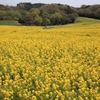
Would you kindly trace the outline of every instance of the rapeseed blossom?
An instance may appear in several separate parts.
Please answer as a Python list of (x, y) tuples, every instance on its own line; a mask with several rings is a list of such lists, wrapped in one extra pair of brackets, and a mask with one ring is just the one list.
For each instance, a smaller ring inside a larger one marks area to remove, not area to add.
[(22, 27), (14, 26), (0, 26), (0, 81), (0, 100), (17, 100), (15, 99), (24, 100), (99, 100), (100, 98), (100, 25), (98, 24), (94, 24), (89, 26), (85, 26), (78, 24), (74, 25), (66, 25), (62, 27), (59, 26), (51, 28), (52, 29), (45, 30), (41, 27), (29, 26), (31, 27), (21, 26)]

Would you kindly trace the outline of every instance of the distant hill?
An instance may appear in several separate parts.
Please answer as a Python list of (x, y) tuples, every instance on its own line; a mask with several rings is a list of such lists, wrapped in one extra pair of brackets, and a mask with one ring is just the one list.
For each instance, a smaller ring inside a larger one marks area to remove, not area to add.
[(94, 24), (100, 23), (100, 20), (91, 18), (83, 17), (78, 17), (75, 22), (76, 23), (80, 23), (85, 25)]

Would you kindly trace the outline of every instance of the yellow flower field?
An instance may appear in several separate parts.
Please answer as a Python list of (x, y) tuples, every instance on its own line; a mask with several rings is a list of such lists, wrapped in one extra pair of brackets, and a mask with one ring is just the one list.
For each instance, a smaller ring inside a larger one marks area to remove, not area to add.
[(94, 24), (85, 25), (78, 23), (75, 24), (72, 24), (52, 27), (48, 29), (43, 29), (43, 27), (29, 26), (0, 26), (0, 100), (100, 100), (100, 23)]

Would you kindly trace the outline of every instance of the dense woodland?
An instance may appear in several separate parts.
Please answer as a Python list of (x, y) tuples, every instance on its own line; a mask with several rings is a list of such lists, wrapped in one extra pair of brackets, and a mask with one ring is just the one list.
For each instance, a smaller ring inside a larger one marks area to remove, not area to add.
[(83, 5), (79, 8), (77, 10), (78, 15), (83, 17), (87, 17), (91, 18), (100, 19), (100, 4), (96, 5)]
[(0, 20), (15, 20), (24, 25), (44, 25), (42, 26), (51, 25), (59, 25), (71, 23), (74, 23), (76, 18), (79, 16), (87, 17), (92, 18), (100, 19), (100, 4), (96, 5), (83, 5), (79, 8), (72, 7), (68, 5), (58, 4), (46, 4), (38, 3), (34, 4), (28, 3), (20, 3), (18, 4), (16, 5), (18, 6), (12, 6), (4, 5), (0, 4)]

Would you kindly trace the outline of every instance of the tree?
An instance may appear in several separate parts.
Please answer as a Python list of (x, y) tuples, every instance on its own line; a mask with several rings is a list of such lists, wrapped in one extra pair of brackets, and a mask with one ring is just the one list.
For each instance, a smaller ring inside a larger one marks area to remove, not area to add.
[(42, 13), (42, 22), (43, 20), (42, 25), (46, 26), (51, 24), (49, 23), (51, 23), (49, 18), (49, 14), (44, 10)]
[(0, 5), (0, 10), (6, 11), (5, 10), (5, 6), (1, 4)]
[(50, 23), (50, 19), (46, 18), (44, 18), (42, 24), (43, 25), (45, 26), (50, 25), (51, 21)]
[(21, 18), (21, 14), (17, 11), (12, 10), (8, 11), (7, 10), (7, 14), (11, 19), (15, 20), (19, 20), (17, 19)]
[(48, 4), (43, 6), (40, 8), (41, 13), (42, 12), (44, 11), (47, 12), (49, 14), (53, 14), (60, 11), (58, 5), (54, 4)]
[(33, 25), (34, 21), (33, 22), (33, 17), (29, 15), (26, 15), (23, 19), (23, 24), (28, 25)]
[(93, 5), (89, 7), (93, 13), (94, 12), (95, 12), (98, 8), (99, 10), (100, 6), (98, 3), (97, 5)]
[(87, 8), (86, 7), (86, 5), (84, 3), (82, 6), (81, 4), (81, 9)]
[(88, 5), (89, 6), (85, 5), (84, 5), (80, 8), (79, 8), (77, 12), (78, 12), (79, 16), (87, 17), (91, 18), (95, 18), (100, 19), (100, 15), (99, 17), (100, 13), (100, 5), (98, 4), (96, 5), (90, 5), (92, 6)]
[(5, 20), (7, 15), (6, 11), (2, 11), (1, 9), (0, 14), (0, 20)]
[(40, 14), (40, 10), (37, 8), (33, 8), (29, 10), (29, 13), (34, 17)]
[(40, 15), (40, 10), (36, 8), (31, 8), (33, 9), (30, 9), (28, 14), (32, 16), (34, 20), (34, 24), (37, 25), (41, 25), (42, 23), (42, 17)]
[(29, 10), (32, 8), (32, 4), (30, 3), (21, 3), (17, 4), (17, 7), (18, 9)]
[(68, 15), (64, 13), (62, 14), (61, 23), (59, 24), (66, 24), (70, 23), (70, 19)]
[(95, 18), (100, 19), (100, 8), (96, 10), (94, 14), (95, 14)]
[(35, 4), (27, 3), (21, 3), (17, 4), (17, 6), (11, 6), (5, 5), (7, 6), (1, 5), (0, 4), (0, 9), (2, 10), (0, 14), (0, 19), (5, 20), (5, 19), (8, 20), (17, 20), (21, 23), (27, 25), (45, 25), (43, 26), (51, 25), (66, 24), (72, 22), (70, 23), (74, 22), (74, 18), (75, 19), (73, 15), (74, 12), (75, 14), (75, 10), (74, 8), (67, 5), (59, 4), (43, 4), (39, 3)]
[(14, 10), (13, 9), (11, 6), (7, 5), (6, 4), (5, 9), (6, 11), (10, 10)]
[(70, 19), (70, 23), (74, 23), (76, 18), (78, 17), (78, 14), (76, 13), (72, 13), (74, 14), (70, 14), (68, 15)]
[(60, 13), (56, 12), (56, 13), (50, 15), (50, 20), (53, 25), (57, 25), (61, 23), (61, 21), (62, 15)]
[(41, 17), (37, 15), (38, 16), (35, 16), (34, 20), (34, 24), (37, 25), (42, 25), (42, 17)]
[(23, 16), (27, 15), (28, 11), (26, 10), (20, 9), (16, 10), (21, 14), (21, 17), (25, 17)]
[(91, 9), (87, 8), (83, 9), (78, 10), (78, 11), (79, 16), (89, 17), (93, 17), (93, 13), (92, 13)]
[(51, 22), (50, 21), (50, 17), (49, 19), (50, 15), (48, 11), (45, 7), (47, 7), (45, 4), (44, 6), (40, 8), (40, 14), (41, 12), (40, 16), (42, 17), (42, 25), (47, 26), (48, 24), (49, 26)]

